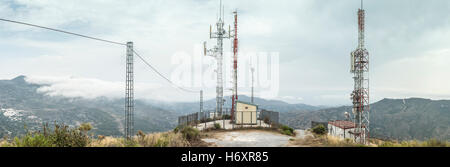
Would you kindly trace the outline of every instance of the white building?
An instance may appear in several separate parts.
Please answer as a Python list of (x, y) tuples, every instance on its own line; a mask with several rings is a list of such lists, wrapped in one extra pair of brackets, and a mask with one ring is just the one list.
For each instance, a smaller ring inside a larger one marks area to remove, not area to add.
[(258, 106), (254, 104), (238, 101), (237, 100), (236, 107), (235, 120), (236, 124), (243, 125), (256, 125), (257, 123), (257, 112)]
[[(333, 136), (339, 137), (343, 139), (348, 138), (354, 140), (359, 140), (359, 135), (356, 135), (357, 136), (355, 139), (355, 134), (354, 133), (356, 126), (356, 124), (352, 122), (348, 121), (336, 120), (337, 121), (332, 121), (328, 122), (328, 135)], [(364, 135), (363, 133), (362, 135)]]

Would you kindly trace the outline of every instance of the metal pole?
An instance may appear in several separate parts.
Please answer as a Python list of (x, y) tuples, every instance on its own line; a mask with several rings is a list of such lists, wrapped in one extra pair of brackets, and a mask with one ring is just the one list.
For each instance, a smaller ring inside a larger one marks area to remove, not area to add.
[(252, 81), (251, 96), (251, 103), (254, 104), (254, 69), (252, 66), (251, 70), (252, 74)]

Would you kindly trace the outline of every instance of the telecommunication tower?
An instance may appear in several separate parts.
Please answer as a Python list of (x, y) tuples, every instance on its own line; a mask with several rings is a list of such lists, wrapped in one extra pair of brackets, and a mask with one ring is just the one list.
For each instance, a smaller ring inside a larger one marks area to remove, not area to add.
[(237, 11), (235, 11), (233, 12), (234, 16), (234, 28), (232, 37), (234, 37), (233, 44), (233, 59), (232, 66), (233, 64), (232, 78), (233, 84), (232, 93), (233, 91), (232, 99), (232, 103), (231, 116), (231, 120), (234, 120), (234, 115), (236, 108), (236, 103), (238, 99), (237, 86), (237, 63), (238, 45), (238, 41), (237, 24), (238, 26), (237, 20), (238, 18)]
[(216, 31), (212, 33), (212, 26), (210, 26), (210, 39), (217, 39), (217, 45), (215, 46), (211, 49), (207, 49), (206, 46), (206, 42), (204, 42), (204, 55), (206, 56), (210, 56), (215, 58), (217, 62), (217, 71), (216, 69), (217, 76), (216, 97), (216, 112), (222, 114), (223, 108), (223, 67), (222, 69), (223, 63), (223, 39), (227, 39), (231, 38), (230, 30), (231, 28), (230, 26), (229, 29), (228, 34), (224, 28), (223, 14), (223, 10), (222, 1), (220, 1), (220, 5), (219, 16), (218, 20), (216, 24)]
[(133, 71), (134, 65), (133, 67), (134, 62), (133, 57), (133, 44), (132, 42), (128, 42), (126, 46), (127, 46), (126, 57), (126, 83), (125, 104), (125, 138), (127, 139), (131, 139), (134, 133), (134, 128), (133, 130), (134, 124), (134, 76)]
[(365, 19), (365, 11), (363, 8), (363, 1), (361, 0), (361, 7), (358, 11), (358, 28), (359, 32), (358, 39), (358, 48), (351, 53), (351, 70), (350, 70), (353, 75), (354, 83), (354, 89), (351, 95), (352, 103), (353, 105), (352, 112), (354, 116), (353, 122), (355, 123), (356, 127), (354, 131), (356, 143), (357, 142), (364, 144), (368, 143), (369, 133), (369, 113), (370, 109), (369, 92), (369, 54), (367, 50), (364, 45)]

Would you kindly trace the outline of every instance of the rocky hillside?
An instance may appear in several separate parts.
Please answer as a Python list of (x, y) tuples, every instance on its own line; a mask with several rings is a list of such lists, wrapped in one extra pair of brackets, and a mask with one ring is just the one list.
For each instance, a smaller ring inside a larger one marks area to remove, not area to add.
[[(408, 140), (416, 139), (421, 140), (426, 140), (432, 138), (443, 140), (450, 140), (450, 100), (437, 100), (439, 101), (417, 98), (413, 98), (409, 99), (384, 99), (371, 105), (370, 123), (371, 131), (371, 136), (381, 138)], [(309, 128), (311, 120), (312, 121), (344, 120), (344, 112), (351, 112), (351, 107), (345, 106), (343, 107), (333, 108), (316, 111), (304, 111), (281, 113), (280, 118), (281, 122), (290, 126), (297, 128)]]
[[(93, 133), (103, 135), (121, 136), (123, 128), (124, 103), (124, 99), (112, 99), (104, 98), (88, 99), (78, 98), (52, 97), (35, 91), (43, 85), (30, 84), (25, 81), (23, 76), (10, 80), (0, 80), (0, 103), (1, 107), (0, 116), (0, 137), (6, 135), (13, 136), (25, 133), (25, 127), (29, 130), (35, 130), (40, 129), (43, 123), (64, 123), (70, 125), (77, 125), (88, 122), (94, 126)], [(135, 130), (142, 130), (146, 132), (166, 131), (175, 127), (177, 122), (177, 115), (173, 112), (162, 109), (137, 100), (135, 110)]]

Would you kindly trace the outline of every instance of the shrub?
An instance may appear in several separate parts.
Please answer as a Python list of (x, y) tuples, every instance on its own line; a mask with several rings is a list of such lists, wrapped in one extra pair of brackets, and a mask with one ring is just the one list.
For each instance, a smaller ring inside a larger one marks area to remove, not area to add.
[(14, 140), (14, 146), (19, 147), (50, 147), (54, 146), (51, 140), (47, 137), (42, 134), (38, 133), (32, 134), (34, 133), (29, 133), (22, 137), (23, 138), (15, 137)]
[(181, 130), (180, 132), (182, 133), (184, 138), (189, 141), (191, 141), (198, 140), (200, 135), (200, 132), (196, 129), (192, 127), (188, 126), (184, 126)]
[(89, 137), (84, 133), (82, 133), (79, 129), (75, 128), (70, 128), (66, 125), (63, 124), (59, 125), (56, 124), (53, 131), (48, 131), (47, 124), (43, 125), (43, 134), (39, 131), (34, 133), (29, 132), (24, 136), (20, 138), (15, 136), (13, 145), (19, 147), (84, 147), (88, 145), (90, 141)]
[(293, 136), (294, 134), (294, 129), (288, 126), (284, 125), (283, 124), (280, 128), (282, 134), (289, 135), (289, 136)]
[(219, 123), (215, 123), (214, 126), (215, 129), (218, 130), (216, 129), (221, 129), (221, 125)]
[(178, 133), (180, 130), (181, 125), (180, 127), (180, 125), (178, 126), (175, 128), (174, 128), (173, 132), (176, 133)]
[(281, 132), (282, 134), (292, 136), (293, 134), (291, 131), (287, 130), (282, 130)]
[(90, 141), (89, 137), (85, 134), (82, 133), (78, 130), (74, 128), (69, 128), (69, 126), (62, 124), (60, 125), (55, 125), (55, 128), (53, 132), (48, 135), (48, 136), (54, 145), (54, 146), (59, 147), (84, 147), (88, 145)]
[(323, 125), (319, 125), (315, 127), (312, 129), (312, 132), (318, 135), (322, 135), (326, 134), (326, 129)]

